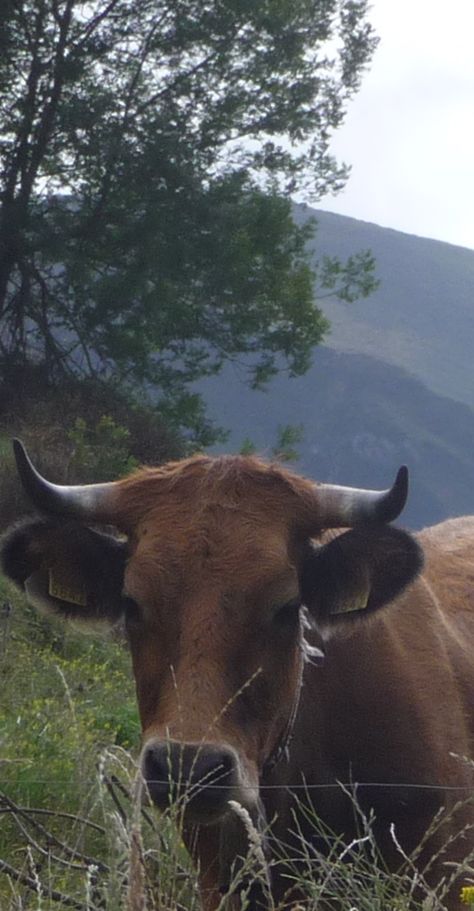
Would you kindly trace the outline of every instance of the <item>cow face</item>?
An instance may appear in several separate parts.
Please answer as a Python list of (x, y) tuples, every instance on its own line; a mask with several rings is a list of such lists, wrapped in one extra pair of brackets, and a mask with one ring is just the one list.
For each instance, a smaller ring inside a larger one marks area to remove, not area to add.
[[(301, 605), (298, 571), (285, 527), (276, 528), (254, 513), (250, 522), (249, 517), (224, 508), (214, 508), (186, 523), (178, 518), (165, 526), (159, 516), (150, 515), (137, 532), (137, 540), (125, 574), (125, 591), (135, 604), (127, 619), (144, 739), (143, 768), (156, 803), (169, 800), (167, 778), (178, 779), (180, 770), (186, 785), (194, 782), (206, 814), (222, 811), (231, 797), (248, 807), (256, 802), (259, 774), (286, 731), (299, 691), (303, 663)], [(198, 806), (197, 794), (189, 810)]]
[[(81, 510), (78, 519), (34, 521), (10, 532), (3, 544), (3, 570), (22, 586), (33, 603), (87, 620), (123, 616), (132, 654), (143, 734), (142, 769), (153, 801), (162, 808), (177, 797), (191, 820), (211, 823), (226, 814), (230, 798), (236, 800), (253, 812), (257, 810), (259, 777), (285, 739), (297, 708), (304, 661), (302, 604), (324, 637), (374, 611), (394, 597), (418, 572), (421, 557), (411, 537), (376, 521), (327, 539), (320, 533), (324, 508), (334, 518), (334, 494), (329, 511), (314, 484), (257, 460), (200, 458), (137, 474), (108, 488), (98, 514), (126, 533), (128, 542), (115, 540), (90, 529)], [(59, 491), (48, 488), (49, 507)]]

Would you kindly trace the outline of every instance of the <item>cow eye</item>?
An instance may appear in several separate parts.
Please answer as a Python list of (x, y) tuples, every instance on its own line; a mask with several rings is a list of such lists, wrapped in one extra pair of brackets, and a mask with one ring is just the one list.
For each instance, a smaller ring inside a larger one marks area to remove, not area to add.
[(299, 618), (301, 603), (301, 599), (298, 597), (292, 599), (281, 606), (275, 611), (274, 618), (275, 622), (279, 625), (290, 625), (296, 623)]

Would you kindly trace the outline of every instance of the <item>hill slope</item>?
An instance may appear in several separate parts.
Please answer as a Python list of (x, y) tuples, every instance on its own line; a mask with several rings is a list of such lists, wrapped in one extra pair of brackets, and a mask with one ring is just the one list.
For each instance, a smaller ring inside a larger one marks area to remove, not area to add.
[(250, 438), (262, 453), (268, 452), (275, 441), (279, 425), (304, 424), (304, 438), (297, 448), (301, 456), (296, 467), (316, 479), (358, 486), (385, 487), (390, 484), (398, 465), (408, 463), (412, 483), (409, 501), (402, 520), (413, 528), (430, 524), (452, 515), (474, 512), (474, 413), (466, 406), (435, 394), (400, 369), (368, 356), (340, 353), (321, 347), (315, 353), (314, 365), (304, 377), (289, 380), (282, 376), (276, 378), (267, 392), (254, 392), (245, 387), (235, 368), (228, 367), (220, 378), (206, 381), (203, 388), (210, 415), (222, 425), (232, 429), (226, 449), (238, 449), (246, 437)]
[(331, 213), (297, 206), (294, 213), (299, 222), (314, 214), (318, 221), (318, 233), (311, 245), (316, 259), (324, 253), (345, 258), (357, 250), (370, 248), (375, 256), (380, 288), (366, 300), (349, 305), (328, 299), (324, 301), (324, 310), (333, 327), (326, 344), (335, 350), (372, 355), (403, 368), (420, 379), (434, 392), (450, 397), (474, 407), (474, 251), (433, 240), (417, 237)]

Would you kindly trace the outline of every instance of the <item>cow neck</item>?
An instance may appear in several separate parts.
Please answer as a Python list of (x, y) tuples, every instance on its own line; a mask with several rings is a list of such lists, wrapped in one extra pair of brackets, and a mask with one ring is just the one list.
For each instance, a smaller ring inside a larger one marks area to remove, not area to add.
[(304, 655), (302, 651), (301, 668), (299, 678), (299, 682), (290, 714), (286, 725), (283, 729), (275, 745), (266, 759), (262, 768), (262, 776), (264, 776), (273, 769), (284, 757), (289, 758), (289, 749), (293, 734), (294, 726), (299, 705), (301, 692), (304, 666)]
[(302, 625), (301, 657), (302, 657), (299, 681), (291, 711), (286, 725), (283, 729), (281, 734), (274, 747), (265, 761), (262, 770), (262, 776), (274, 769), (277, 764), (281, 761), (283, 757), (289, 758), (289, 748), (293, 735), (295, 722), (298, 710), (303, 682), (303, 676), (305, 664), (309, 663), (315, 666), (319, 666), (324, 663), (325, 654), (322, 646), (323, 644), (320, 638), (318, 647), (311, 645), (304, 639), (304, 632), (305, 628), (311, 628), (303, 613)]
[(290, 716), (288, 722), (275, 746), (265, 761), (262, 770), (262, 775), (264, 776), (273, 769), (284, 757), (289, 758), (289, 749), (293, 734), (294, 725), (299, 703), (300, 690), (298, 690), (298, 695), (296, 699)]

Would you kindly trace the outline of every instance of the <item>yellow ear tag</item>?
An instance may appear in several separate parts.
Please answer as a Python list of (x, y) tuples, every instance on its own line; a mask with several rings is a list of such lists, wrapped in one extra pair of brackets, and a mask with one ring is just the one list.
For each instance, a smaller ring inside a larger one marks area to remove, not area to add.
[(335, 615), (345, 613), (364, 611), (367, 607), (370, 594), (370, 587), (368, 586), (360, 590), (351, 597), (337, 605), (338, 609), (331, 612)]
[(53, 569), (49, 568), (49, 595), (59, 600), (82, 607), (87, 607), (87, 596), (85, 590), (81, 587), (75, 587), (71, 586), (71, 580), (66, 573), (62, 573), (57, 567)]

